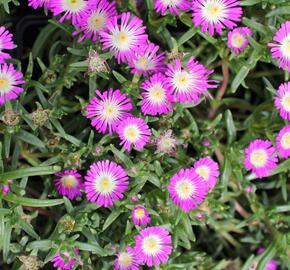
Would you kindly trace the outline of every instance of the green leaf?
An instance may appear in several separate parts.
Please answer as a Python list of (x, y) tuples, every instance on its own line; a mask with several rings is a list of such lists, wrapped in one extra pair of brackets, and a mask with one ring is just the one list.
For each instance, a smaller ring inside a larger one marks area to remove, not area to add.
[(131, 168), (133, 165), (132, 161), (130, 159), (127, 155), (120, 151), (112, 145), (110, 145), (110, 149), (116, 157), (122, 161), (127, 168)]
[(38, 234), (34, 231), (33, 226), (25, 221), (21, 218), (19, 218), (17, 222), (20, 226), (27, 234), (36, 239), (39, 239), (40, 238)]
[(87, 251), (94, 253), (96, 253), (98, 255), (102, 257), (107, 256), (107, 254), (104, 250), (104, 249), (101, 248), (97, 245), (86, 243), (84, 243), (76, 241), (75, 244), (80, 250)]
[(236, 92), (240, 85), (244, 80), (247, 76), (250, 70), (251, 69), (247, 66), (242, 66), (242, 67), (236, 75), (233, 80), (231, 86), (231, 92), (234, 93)]
[(12, 171), (1, 173), (0, 176), (1, 181), (6, 181), (10, 179), (12, 179), (10, 180), (22, 178), (28, 176), (33, 176), (48, 175), (53, 174), (60, 171), (61, 169), (61, 167), (57, 166), (38, 166), (40, 167), (35, 167), (20, 169)]
[(115, 209), (117, 210), (113, 210), (113, 211), (108, 217), (105, 222), (103, 226), (102, 231), (106, 230), (118, 217), (121, 213), (121, 210), (119, 209)]
[(112, 72), (114, 76), (117, 80), (118, 82), (122, 84), (128, 80), (124, 77), (124, 76), (117, 72), (118, 71), (113, 70)]
[(196, 28), (193, 27), (191, 28), (180, 37), (177, 42), (179, 48), (182, 44), (184, 44), (185, 43), (193, 37), (196, 33)]
[(7, 261), (7, 259), (10, 248), (11, 235), (12, 229), (10, 222), (8, 222), (5, 224), (5, 228), (3, 238), (3, 260), (6, 261)]
[(272, 242), (270, 246), (263, 252), (259, 260), (258, 259), (258, 264), (256, 269), (259, 270), (264, 270), (266, 265), (268, 262), (270, 260), (275, 256), (276, 252), (276, 247), (275, 242)]
[(283, 6), (278, 8), (276, 8), (270, 12), (266, 14), (266, 17), (270, 17), (280, 15), (289, 15), (290, 13), (290, 7), (288, 4), (287, 6)]
[(64, 203), (63, 199), (36, 199), (24, 197), (20, 197), (9, 193), (9, 194), (2, 196), (2, 199), (9, 202), (22, 205), (22, 206), (35, 207), (47, 207), (59, 205)]
[(47, 250), (51, 248), (53, 243), (52, 240), (36, 240), (38, 241), (34, 241), (29, 243), (28, 242), (27, 249), (31, 250), (34, 249)]
[(236, 130), (235, 125), (232, 114), (230, 110), (226, 110), (225, 115), (225, 119), (227, 131), (228, 144), (231, 144), (236, 138)]
[(38, 147), (41, 148), (45, 148), (45, 144), (38, 138), (34, 135), (24, 130), (20, 130), (16, 135), (15, 133), (15, 137), (25, 142)]

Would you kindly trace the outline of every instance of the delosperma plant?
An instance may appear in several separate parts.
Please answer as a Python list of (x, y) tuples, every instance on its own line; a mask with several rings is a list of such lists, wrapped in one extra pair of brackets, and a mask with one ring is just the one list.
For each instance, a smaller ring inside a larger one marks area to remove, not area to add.
[(289, 231), (290, 111), (290, 6), (288, 0), (135, 0), (8, 0), (1, 2), (0, 32), (0, 246), (2, 254), (0, 269), (25, 270), (49, 269), (120, 270), (156, 269), (185, 270), (290, 270)]

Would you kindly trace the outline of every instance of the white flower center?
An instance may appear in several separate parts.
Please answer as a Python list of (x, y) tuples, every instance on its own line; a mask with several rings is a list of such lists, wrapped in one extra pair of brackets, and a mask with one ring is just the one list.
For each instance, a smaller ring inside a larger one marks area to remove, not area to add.
[(176, 182), (175, 188), (176, 192), (179, 197), (179, 198), (183, 199), (187, 199), (191, 198), (192, 194), (195, 192), (196, 188), (190, 180), (186, 179), (181, 179), (177, 184)]
[(139, 219), (143, 219), (145, 215), (145, 213), (144, 209), (140, 208), (138, 210), (137, 208), (134, 212), (136, 218)]
[(233, 47), (238, 48), (242, 47), (243, 43), (244, 45), (245, 38), (242, 34), (238, 33), (236, 33), (232, 35), (231, 42), (233, 46)]
[(282, 96), (281, 103), (285, 111), (290, 112), (290, 93), (286, 93), (283, 97)]
[(162, 246), (161, 243), (161, 239), (156, 235), (151, 234), (143, 239), (142, 244), (142, 249), (145, 254), (150, 256), (154, 256), (160, 252)]
[(140, 137), (141, 133), (139, 127), (137, 125), (131, 124), (133, 125), (127, 125), (129, 126), (125, 127), (124, 132), (124, 136), (126, 140), (132, 143), (136, 142)]
[(7, 74), (0, 74), (0, 96), (8, 93), (11, 89), (13, 85), (14, 80), (13, 77), (12, 77)]
[(159, 83), (151, 86), (148, 90), (148, 99), (153, 103), (163, 103), (166, 97), (166, 93), (164, 88), (162, 87), (161, 83)]
[(281, 49), (282, 55), (288, 59), (290, 59), (290, 34), (288, 34), (283, 40), (281, 43), (280, 47)]
[(65, 175), (67, 176), (63, 176), (61, 179), (62, 183), (64, 187), (69, 189), (77, 186), (78, 182), (76, 178), (74, 177), (76, 176), (70, 175)]
[(65, 11), (69, 11), (73, 13), (77, 13), (81, 11), (85, 8), (86, 4), (87, 3), (83, 0), (62, 0), (63, 8)]
[(121, 253), (120, 254), (118, 260), (119, 264), (123, 267), (127, 267), (131, 265), (132, 261), (132, 257), (129, 253), (125, 252)]
[(103, 117), (107, 122), (111, 122), (116, 120), (119, 118), (120, 114), (120, 110), (119, 106), (116, 102), (115, 100), (106, 100), (103, 104), (103, 111), (101, 112)]
[(151, 63), (150, 59), (147, 58), (143, 56), (144, 57), (139, 57), (139, 59), (134, 63), (136, 67), (137, 68), (141, 70), (148, 70), (152, 68), (153, 68), (152, 61)]
[(257, 150), (253, 150), (250, 155), (250, 160), (253, 165), (257, 168), (264, 167), (267, 161), (267, 154), (265, 150), (261, 149)]
[(210, 175), (210, 169), (206, 166), (202, 165), (202, 166), (197, 167), (195, 171), (195, 172), (205, 180), (209, 180), (208, 179)]
[(121, 31), (118, 30), (114, 32), (112, 38), (112, 42), (115, 47), (121, 51), (126, 51), (130, 49), (132, 41), (132, 38), (128, 30), (124, 29)]
[(102, 194), (103, 195), (107, 195), (111, 194), (114, 190), (116, 186), (115, 179), (111, 174), (107, 173), (101, 173), (100, 175), (96, 177), (94, 185), (96, 191)]
[(226, 9), (224, 3), (220, 0), (208, 0), (203, 6), (202, 13), (203, 17), (208, 21), (212, 23), (215, 23), (219, 21), (224, 17), (226, 13)]
[(173, 79), (173, 83), (177, 91), (182, 92), (188, 92), (192, 90), (192, 86), (194, 78), (193, 78), (192, 74), (186, 71), (177, 70), (174, 75)]
[(176, 5), (180, 4), (181, 0), (161, 0), (162, 4), (165, 6), (172, 6), (170, 7), (174, 6), (178, 6)]
[(106, 17), (100, 12), (93, 12), (88, 19), (88, 29), (92, 31), (99, 31), (103, 29), (105, 25), (106, 21)]
[(290, 132), (287, 132), (282, 136), (281, 140), (281, 144), (284, 149), (290, 149)]

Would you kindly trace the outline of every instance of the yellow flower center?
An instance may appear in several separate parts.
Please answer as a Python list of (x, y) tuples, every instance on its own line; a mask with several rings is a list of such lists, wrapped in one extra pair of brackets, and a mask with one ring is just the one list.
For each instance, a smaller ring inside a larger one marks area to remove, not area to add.
[(288, 112), (290, 112), (290, 94), (287, 94), (283, 97), (282, 98), (281, 103), (284, 109)]
[(154, 256), (156, 254), (160, 251), (160, 240), (157, 236), (153, 235), (150, 235), (143, 239), (142, 246), (142, 248), (145, 254), (152, 255)]
[(175, 188), (176, 192), (181, 199), (189, 199), (194, 192), (195, 188), (191, 182), (189, 180), (185, 179), (184, 180), (180, 180), (176, 185)]
[(156, 84), (150, 88), (148, 92), (149, 98), (150, 101), (154, 103), (160, 103), (164, 102), (165, 98), (166, 98), (166, 94), (164, 89), (161, 84)]
[(132, 258), (130, 254), (128, 253), (124, 253), (126, 252), (122, 253), (119, 255), (119, 259), (118, 260), (120, 265), (124, 266), (122, 267), (127, 267), (131, 265), (132, 261)]
[(196, 169), (196, 173), (200, 176), (205, 180), (207, 180), (209, 176), (209, 170), (207, 166), (200, 166)]
[(244, 40), (244, 36), (238, 33), (237, 33), (233, 35), (232, 38), (232, 45), (237, 48), (239, 48), (243, 45), (245, 38)]
[(75, 187), (77, 185), (77, 181), (75, 177), (76, 176), (71, 175), (67, 175), (69, 176), (63, 176), (61, 179), (64, 186), (65, 187), (69, 189)]
[(108, 174), (102, 173), (104, 174), (99, 175), (95, 180), (95, 184), (94, 184), (96, 191), (102, 194), (103, 195), (107, 195), (112, 193), (113, 192), (116, 185), (114, 179), (114, 177)]
[(221, 1), (217, 0), (209, 0), (204, 4), (202, 12), (203, 16), (206, 20), (210, 22), (215, 23), (221, 19), (222, 19), (225, 13), (225, 7), (223, 3)]
[(140, 209), (135, 210), (135, 217), (138, 219), (142, 219), (145, 215), (145, 214), (144, 210), (139, 208)]
[(124, 131), (124, 136), (129, 142), (133, 142), (137, 141), (140, 136), (140, 131), (138, 127), (134, 125), (130, 125), (126, 127)]
[(102, 29), (104, 26), (106, 20), (104, 16), (102, 14), (98, 13), (93, 13), (90, 17), (88, 21), (88, 23), (90, 30), (94, 31), (98, 31)]
[(288, 132), (284, 134), (281, 139), (281, 143), (282, 147), (286, 149), (290, 149), (290, 132)]
[(283, 40), (281, 43), (281, 46), (280, 46), (283, 56), (289, 59), (290, 59), (290, 34), (288, 34)]
[(252, 153), (250, 155), (250, 160), (253, 165), (258, 168), (263, 167), (266, 163), (267, 159), (267, 155), (265, 151), (265, 150), (260, 149), (262, 150), (256, 150), (252, 151)]

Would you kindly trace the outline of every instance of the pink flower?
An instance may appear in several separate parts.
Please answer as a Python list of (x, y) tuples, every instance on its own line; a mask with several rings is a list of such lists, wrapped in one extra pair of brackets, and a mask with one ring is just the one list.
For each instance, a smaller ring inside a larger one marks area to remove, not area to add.
[(133, 69), (131, 73), (134, 73), (146, 75), (150, 73), (158, 71), (160, 72), (165, 70), (165, 65), (164, 61), (165, 57), (165, 53), (163, 52), (159, 54), (157, 54), (157, 50), (158, 51), (160, 47), (152, 43), (151, 43), (146, 46), (140, 46), (139, 50), (135, 53), (135, 57), (128, 59), (129, 64)]
[(111, 88), (109, 90), (102, 93), (98, 90), (96, 90), (96, 97), (93, 97), (89, 104), (86, 107), (86, 117), (91, 119), (91, 125), (95, 127), (97, 131), (104, 134), (109, 131), (110, 136), (115, 130), (120, 121), (131, 115), (127, 112), (133, 108), (131, 101), (124, 93), (121, 93), (119, 89), (115, 90)]
[(155, 0), (155, 4), (154, 6), (155, 10), (163, 15), (164, 15), (168, 9), (171, 14), (175, 13), (177, 15), (179, 15), (179, 9), (183, 11), (186, 11), (190, 6), (189, 2), (186, 0)]
[(54, 174), (57, 178), (55, 180), (55, 184), (57, 191), (60, 195), (66, 196), (70, 199), (73, 199), (79, 196), (81, 196), (81, 190), (83, 185), (82, 182), (82, 178), (80, 174), (79, 174), (77, 170), (65, 170), (65, 171), (58, 173)]
[(290, 156), (290, 125), (288, 125), (281, 129), (276, 139), (276, 146), (280, 156), (284, 158), (289, 158)]
[(4, 63), (5, 64), (0, 64), (0, 104), (4, 104), (6, 100), (12, 100), (17, 98), (20, 93), (24, 91), (24, 89), (20, 87), (17, 86), (26, 82), (23, 79), (23, 74), (19, 71), (15, 70), (13, 65)]
[(235, 54), (238, 54), (242, 52), (248, 44), (248, 36), (252, 36), (252, 32), (250, 28), (246, 27), (237, 27), (228, 33), (228, 47), (233, 50)]
[(63, 252), (57, 252), (51, 260), (52, 264), (53, 262), (53, 267), (58, 268), (65, 270), (69, 270), (73, 269), (73, 267), (78, 265), (82, 265), (82, 262), (76, 260), (76, 257), (79, 257), (79, 250), (76, 248), (74, 248), (73, 253), (75, 254), (71, 254), (67, 251)]
[(10, 33), (9, 32), (5, 27), (1, 26), (0, 29), (0, 64), (5, 62), (5, 60), (11, 58), (11, 56), (7, 53), (3, 52), (3, 50), (10, 50), (14, 48), (15, 46), (12, 39), (13, 35)]
[(107, 160), (102, 160), (104, 161), (99, 161), (91, 165), (85, 177), (85, 190), (88, 200), (92, 202), (96, 202), (100, 206), (108, 207), (109, 206), (113, 206), (113, 201), (121, 200), (124, 196), (123, 194), (128, 188), (128, 176), (125, 170), (121, 166), (114, 162)]
[(133, 146), (138, 150), (142, 150), (147, 143), (149, 142), (149, 137), (150, 139), (151, 132), (148, 126), (145, 121), (141, 118), (133, 117), (129, 117), (120, 122), (119, 126), (118, 124), (117, 132), (121, 140), (121, 144), (119, 145), (123, 145), (126, 150), (130, 151), (132, 146)]
[(276, 34), (273, 38), (273, 40), (277, 43), (269, 43), (268, 45), (271, 49), (272, 57), (277, 59), (278, 61), (279, 67), (289, 71), (290, 73), (290, 21), (287, 21), (282, 24), (280, 28), (276, 33)]
[(140, 205), (136, 205), (132, 211), (132, 219), (134, 224), (137, 225), (145, 225), (149, 224), (151, 220), (150, 221), (150, 216), (147, 210), (144, 206)]
[(240, 1), (232, 0), (193, 0), (192, 7), (193, 15), (192, 13), (193, 18), (193, 22), (196, 27), (201, 26), (201, 32), (207, 32), (207, 30), (212, 37), (216, 31), (220, 36), (222, 33), (222, 28), (226, 27), (231, 29), (236, 26), (236, 22), (241, 21), (242, 9), (239, 5), (240, 5)]
[(114, 270), (140, 270), (139, 265), (136, 260), (135, 252), (130, 246), (126, 246), (126, 251), (120, 252), (117, 255), (117, 257), (114, 264)]
[(139, 235), (135, 236), (136, 244), (135, 249), (137, 261), (140, 263), (145, 263), (149, 267), (154, 266), (158, 267), (162, 263), (166, 263), (172, 251), (171, 241), (171, 237), (168, 231), (164, 228), (155, 226), (156, 227), (148, 227), (140, 231)]
[(142, 83), (140, 88), (146, 90), (141, 94), (143, 98), (141, 104), (141, 111), (146, 115), (152, 115), (154, 116), (158, 114), (165, 114), (172, 111), (172, 103), (168, 94), (169, 90), (166, 83), (165, 84), (166, 78), (162, 73), (156, 73), (147, 80)]
[(209, 83), (214, 82), (209, 80), (208, 77), (214, 71), (208, 70), (201, 64), (192, 57), (188, 61), (185, 67), (183, 67), (180, 59), (176, 59), (174, 64), (168, 64), (168, 69), (166, 73), (167, 77), (168, 77), (166, 81), (170, 90), (170, 93), (173, 97), (174, 101), (185, 102), (192, 102), (197, 103), (201, 95), (209, 95), (207, 88), (214, 88), (218, 86)]
[(108, 21), (113, 17), (117, 15), (116, 7), (115, 6), (115, 2), (111, 2), (111, 3), (106, 0), (89, 0), (88, 5), (88, 11), (81, 14), (81, 19), (76, 26), (79, 27), (79, 31), (76, 31), (72, 34), (75, 35), (81, 33), (82, 35), (78, 40), (78, 42), (82, 42), (85, 38), (91, 39), (95, 42), (97, 39), (100, 31), (106, 31)]
[(170, 196), (175, 204), (179, 206), (183, 210), (187, 212), (197, 207), (201, 203), (202, 203), (206, 196), (208, 188), (207, 184), (200, 176), (195, 173), (194, 169), (182, 169), (175, 174), (170, 178), (170, 183), (167, 188), (168, 188)]
[(135, 57), (135, 53), (139, 50), (139, 46), (145, 46), (147, 43), (147, 36), (145, 33), (145, 28), (143, 24), (142, 20), (135, 16), (132, 16), (130, 12), (126, 12), (128, 13), (123, 13), (119, 16), (113, 17), (107, 24), (107, 31), (102, 31), (99, 33), (101, 37), (101, 41), (104, 50), (108, 48), (113, 52), (116, 59), (118, 59), (118, 63), (127, 61)]
[[(278, 269), (278, 265), (276, 260), (272, 259), (268, 261), (265, 266), (263, 270), (276, 270)], [(258, 255), (263, 253), (265, 250), (265, 248), (261, 247), (257, 250), (257, 253)]]
[(290, 120), (290, 82), (286, 82), (288, 83), (281, 84), (278, 89), (277, 94), (277, 95), (275, 98), (275, 106), (279, 111), (281, 117), (286, 120)]
[(50, 2), (50, 0), (28, 0), (28, 6), (30, 6), (35, 9), (42, 7), (49, 8)]
[(81, 21), (83, 14), (87, 11), (88, 5), (88, 1), (86, 0), (50, 0), (50, 2), (49, 7), (55, 17), (56, 16), (60, 14), (63, 16), (60, 18), (60, 22), (62, 22), (65, 20), (69, 20), (71, 19), (73, 25), (75, 25)]
[(2, 186), (2, 192), (5, 194), (9, 193), (10, 189), (10, 186), (7, 184), (6, 184)]
[(253, 141), (252, 141), (249, 146), (245, 149), (245, 157), (244, 162), (246, 169), (253, 172), (258, 178), (262, 178), (270, 175), (272, 170), (277, 166), (278, 159), (276, 154), (275, 151), (276, 150), (272, 145), (272, 143), (268, 140), (262, 140), (258, 139)]
[(217, 180), (217, 179), (219, 176), (219, 167), (217, 163), (210, 158), (209, 157), (205, 157), (198, 160), (194, 163), (194, 167), (193, 168), (196, 174), (198, 174), (206, 183), (209, 189), (211, 189), (215, 187)]

